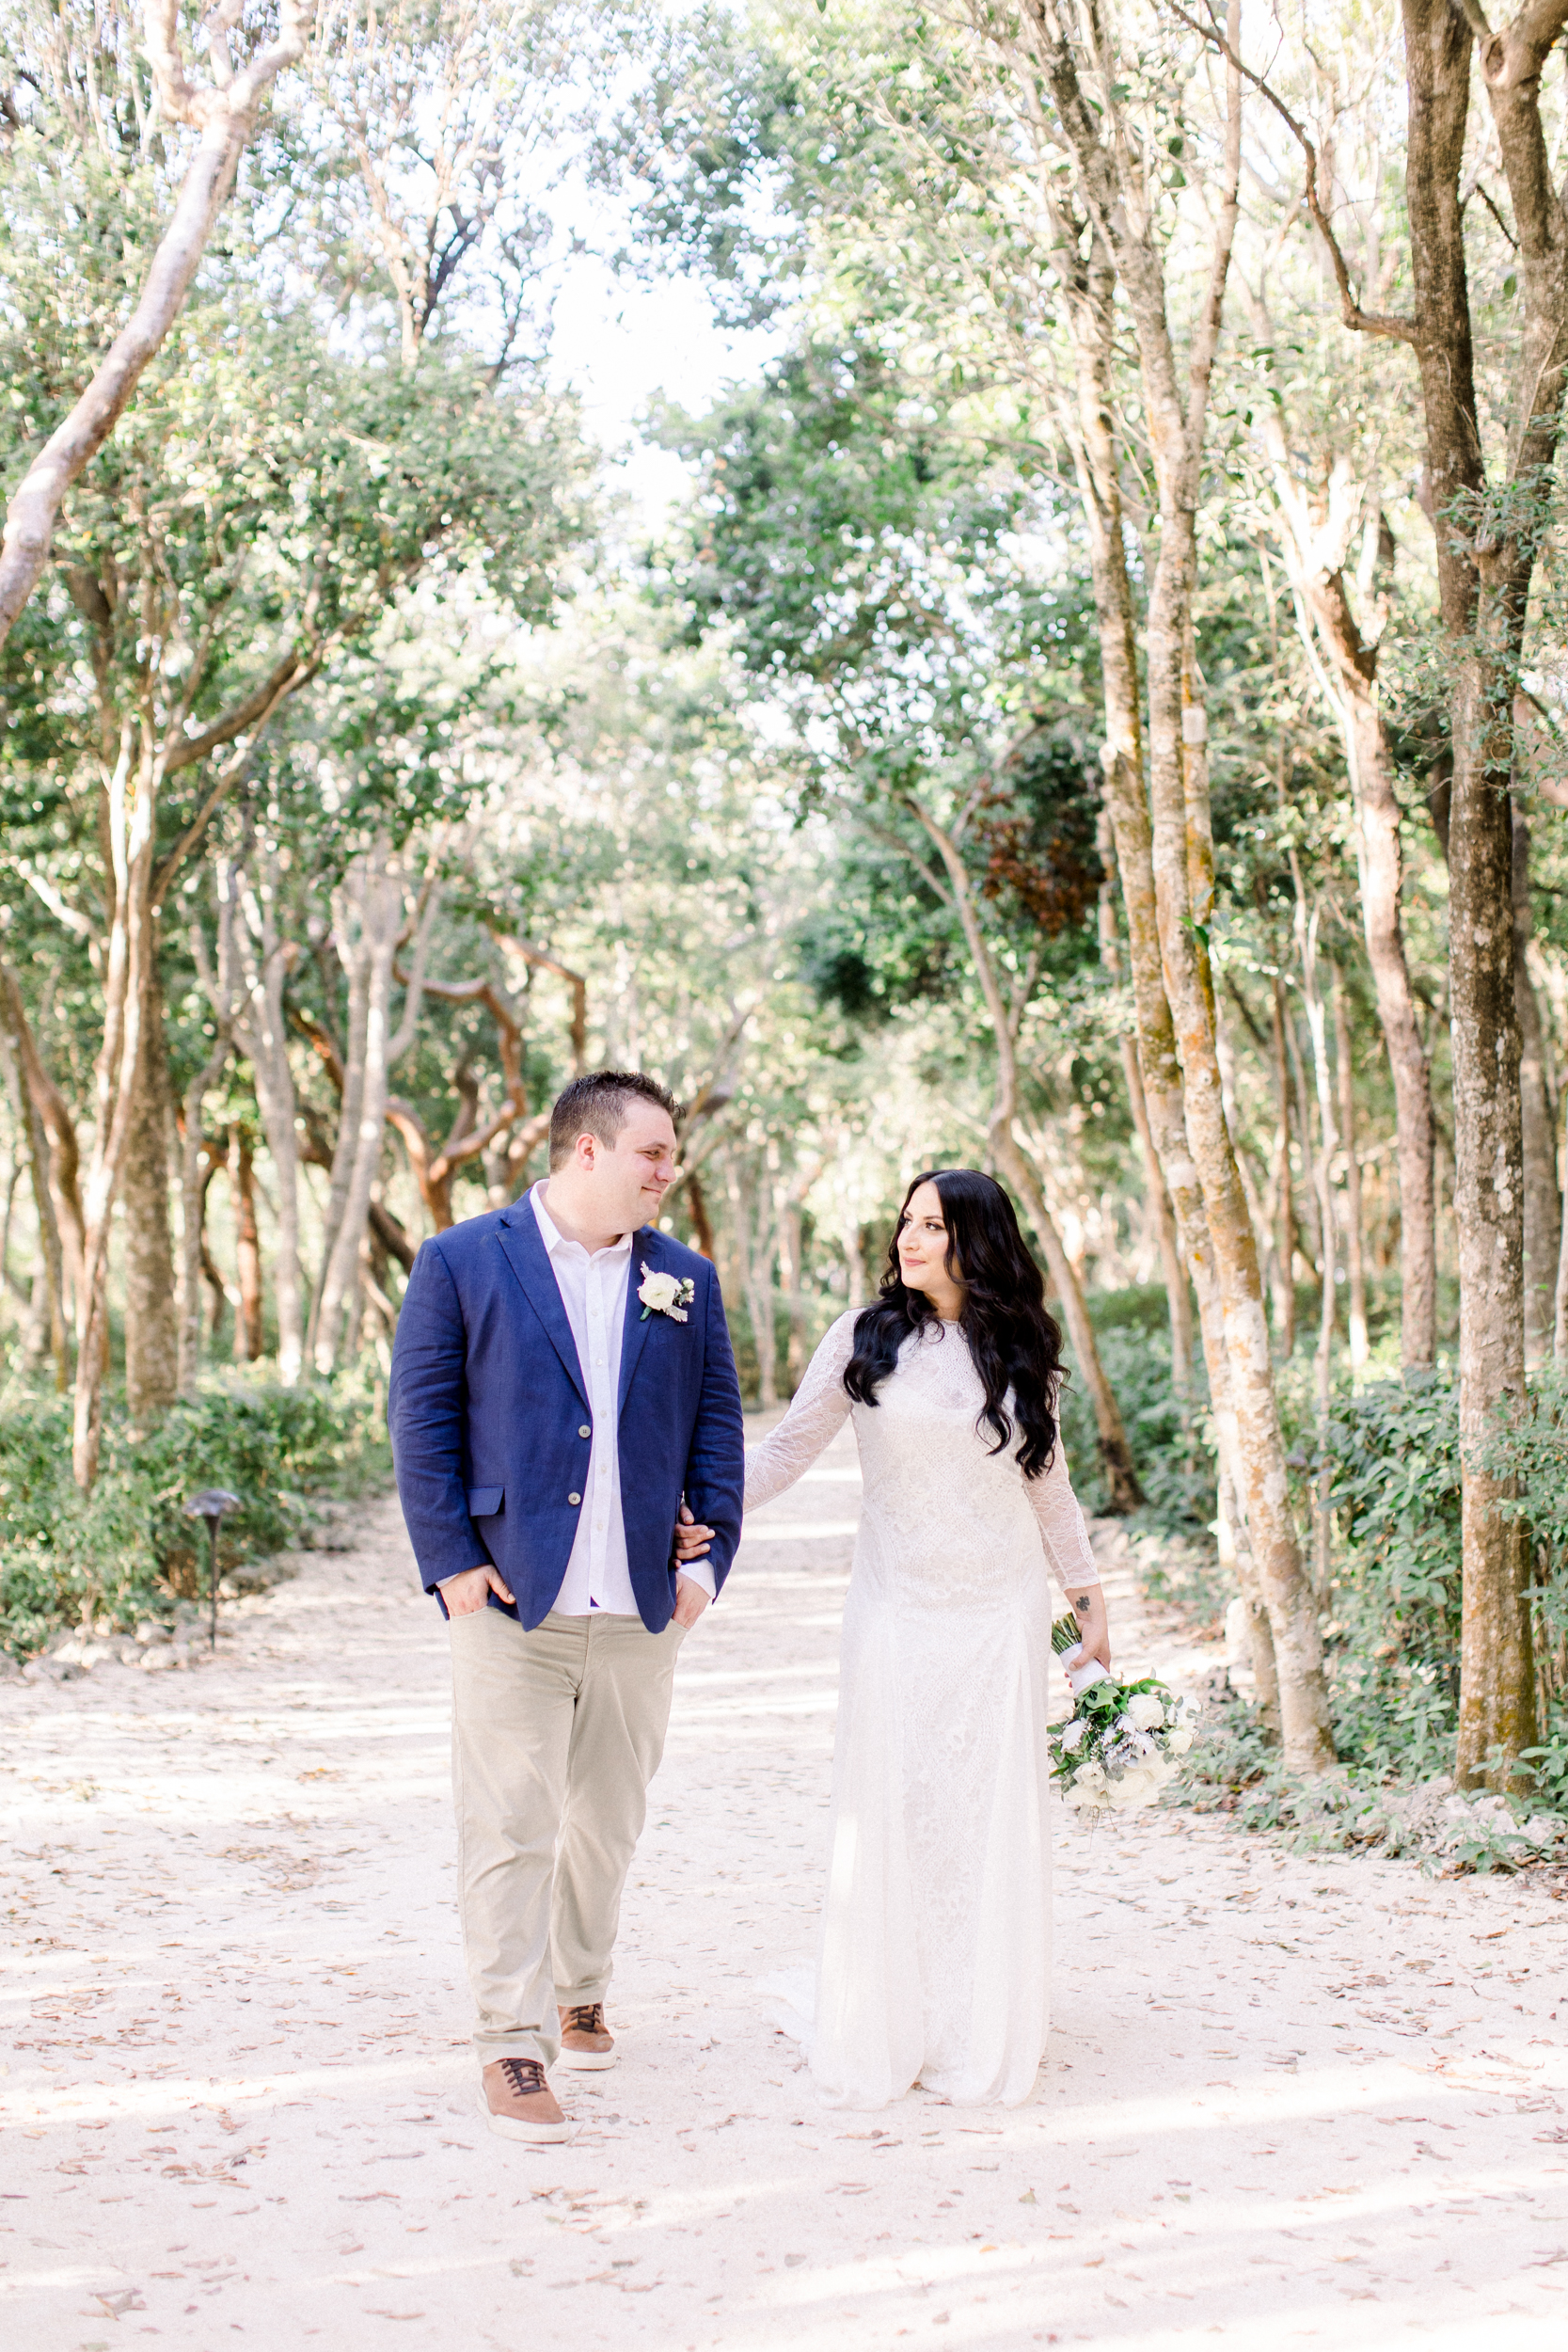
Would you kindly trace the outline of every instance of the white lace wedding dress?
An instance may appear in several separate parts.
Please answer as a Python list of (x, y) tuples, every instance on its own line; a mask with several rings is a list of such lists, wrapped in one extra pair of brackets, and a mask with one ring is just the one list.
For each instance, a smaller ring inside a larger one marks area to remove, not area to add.
[(847, 1313), (828, 1331), (784, 1419), (747, 1460), (745, 1508), (752, 1511), (786, 1490), (851, 1418), (863, 1473), (863, 1505), (843, 1621), (829, 1874), (808, 2044), (813, 2075), (829, 2104), (870, 2109), (900, 2098), (916, 2081), (956, 2104), (1019, 2103), (1030, 2094), (1044, 2047), (1049, 2005), (1050, 1894), (1045, 1724), (1053, 1602), (1045, 1564), (1073, 1591), (1100, 1581), (1059, 1443), (1048, 1471), (1025, 1481), (1011, 1447), (992, 1456), (993, 1433), (975, 1428), (984, 1392), (958, 1326), (933, 1322), (907, 1341), (873, 1407), (850, 1404), (842, 1385), (856, 1317)]

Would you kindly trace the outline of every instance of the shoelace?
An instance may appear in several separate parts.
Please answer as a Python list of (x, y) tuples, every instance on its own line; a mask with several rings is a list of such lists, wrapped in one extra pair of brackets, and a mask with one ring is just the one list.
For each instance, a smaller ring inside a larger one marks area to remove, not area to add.
[(574, 2006), (566, 2011), (563, 2032), (576, 2031), (593, 2036), (605, 2031), (602, 2004)]
[(544, 2067), (540, 2062), (507, 2057), (500, 2061), (504, 2078), (513, 2095), (521, 2098), (538, 2095), (547, 2090)]

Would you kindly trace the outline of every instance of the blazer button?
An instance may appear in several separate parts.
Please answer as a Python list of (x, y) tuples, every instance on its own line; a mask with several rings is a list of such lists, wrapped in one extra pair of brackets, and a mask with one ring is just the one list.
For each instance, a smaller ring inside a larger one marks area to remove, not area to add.
[(592, 1434), (591, 1426), (587, 1424), (579, 1425), (578, 1433), (579, 1438), (590, 1438)]
[(569, 1504), (575, 1506), (580, 1504), (581, 1497), (578, 1492), (571, 1492), (568, 1497)]

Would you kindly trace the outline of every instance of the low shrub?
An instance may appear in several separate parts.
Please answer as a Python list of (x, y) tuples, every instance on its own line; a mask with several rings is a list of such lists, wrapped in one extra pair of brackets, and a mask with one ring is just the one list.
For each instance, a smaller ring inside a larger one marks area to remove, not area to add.
[(133, 1626), (139, 1617), (166, 1615), (176, 1598), (195, 1597), (204, 1578), (205, 1529), (183, 1515), (184, 1501), (200, 1487), (224, 1486), (242, 1498), (222, 1527), (223, 1565), (309, 1542), (322, 1497), (346, 1495), (385, 1481), (390, 1470), (381, 1384), (362, 1372), (289, 1389), (265, 1375), (236, 1372), (214, 1375), (147, 1434), (132, 1433), (121, 1407), (106, 1413), (100, 1477), (91, 1495), (83, 1497), (71, 1477), (71, 1401), (52, 1394), (13, 1394), (0, 1413), (0, 1644), (16, 1658), (35, 1653), (62, 1624)]

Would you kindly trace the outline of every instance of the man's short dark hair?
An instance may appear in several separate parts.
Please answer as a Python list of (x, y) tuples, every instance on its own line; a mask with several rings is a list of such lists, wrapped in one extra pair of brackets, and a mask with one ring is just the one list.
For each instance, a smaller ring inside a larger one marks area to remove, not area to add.
[(614, 1071), (590, 1073), (574, 1080), (558, 1098), (552, 1109), (549, 1136), (549, 1166), (552, 1172), (571, 1156), (578, 1136), (589, 1132), (611, 1149), (627, 1118), (628, 1098), (639, 1097), (659, 1106), (678, 1125), (680, 1108), (673, 1095), (658, 1082), (641, 1073)]

